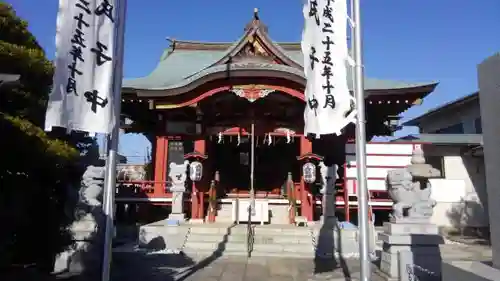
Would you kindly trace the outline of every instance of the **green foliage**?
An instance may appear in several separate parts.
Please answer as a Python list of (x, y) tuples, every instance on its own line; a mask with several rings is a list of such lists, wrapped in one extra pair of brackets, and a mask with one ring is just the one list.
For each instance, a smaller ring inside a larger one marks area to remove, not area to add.
[(9, 5), (0, 1), (0, 73), (19, 74), (21, 78), (18, 84), (0, 86), (0, 219), (2, 226), (0, 233), (0, 268), (14, 264), (36, 264), (50, 270), (52, 264), (51, 257), (72, 244), (67, 228), (73, 219), (73, 214), (67, 210), (71, 205), (69, 200), (79, 185), (84, 166), (82, 152), (89, 150), (94, 141), (83, 134), (47, 133), (42, 130), (46, 105), (52, 82), (53, 66), (34, 37), (27, 29), (28, 23), (20, 19)]
[(27, 22), (18, 18), (10, 6), (6, 4), (0, 3), (0, 73), (22, 74), (20, 83), (12, 87), (5, 86), (0, 88), (0, 111), (11, 115), (20, 116), (29, 120), (37, 125), (41, 126), (43, 122), (45, 109), (48, 96), (52, 82), (52, 77), (54, 68), (52, 63), (47, 59), (43, 50), (34, 37), (27, 29)]

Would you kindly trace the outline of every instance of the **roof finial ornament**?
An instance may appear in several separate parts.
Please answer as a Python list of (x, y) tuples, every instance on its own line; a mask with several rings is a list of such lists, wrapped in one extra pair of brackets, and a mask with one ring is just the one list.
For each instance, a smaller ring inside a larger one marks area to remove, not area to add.
[(258, 8), (254, 8), (254, 14), (253, 18), (246, 26), (244, 30), (246, 32), (252, 29), (260, 29), (261, 32), (267, 33), (268, 30), (266, 25), (265, 25), (261, 22), (259, 14), (258, 15), (259, 10)]
[(168, 37), (166, 38), (168, 42), (169, 40), (170, 46), (171, 48), (175, 49), (176, 45), (175, 47), (176, 43), (176, 39), (171, 37)]
[(259, 21), (259, 17), (258, 12), (259, 11), (258, 8), (254, 8), (254, 20)]

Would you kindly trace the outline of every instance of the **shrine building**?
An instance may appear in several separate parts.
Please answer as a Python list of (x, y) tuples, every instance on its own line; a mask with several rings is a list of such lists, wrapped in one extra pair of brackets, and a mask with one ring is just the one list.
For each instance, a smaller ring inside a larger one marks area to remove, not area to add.
[[(256, 220), (265, 223), (293, 223), (297, 216), (308, 221), (318, 221), (323, 212), (321, 165), (338, 167), (333, 183), (336, 193), (336, 214), (347, 220), (356, 212), (356, 181), (354, 145), (354, 125), (347, 126), (341, 136), (322, 136), (319, 140), (303, 135), (306, 79), (303, 72), (301, 42), (274, 42), (267, 27), (256, 15), (244, 28), (241, 37), (235, 41), (225, 43), (170, 40), (170, 45), (163, 53), (155, 69), (148, 76), (123, 81), (122, 112), (130, 122), (122, 127), (127, 132), (144, 134), (152, 144), (151, 164), (148, 168), (148, 176), (145, 180), (120, 182), (117, 190), (118, 218), (126, 212), (123, 206), (135, 206), (134, 211), (151, 220), (165, 218), (173, 199), (170, 190), (169, 167), (171, 163), (181, 164), (185, 161), (201, 163), (199, 174), (188, 176), (184, 198), (184, 212), (188, 220), (221, 221), (245, 221), (240, 210), (245, 210), (250, 202), (250, 190), (255, 190)], [(365, 77), (366, 139), (370, 140), (375, 136), (390, 136), (398, 127), (399, 114), (419, 103), (436, 88), (437, 83), (417, 83), (377, 79)], [(392, 204), (385, 190), (385, 170), (406, 166), (414, 144), (379, 143), (368, 147), (368, 170), (368, 187), (373, 211), (387, 213)], [(306, 162), (317, 168), (311, 175), (304, 175)], [(348, 66), (348, 84), (352, 91), (352, 69)], [(404, 156), (404, 160), (391, 162), (392, 156)]]

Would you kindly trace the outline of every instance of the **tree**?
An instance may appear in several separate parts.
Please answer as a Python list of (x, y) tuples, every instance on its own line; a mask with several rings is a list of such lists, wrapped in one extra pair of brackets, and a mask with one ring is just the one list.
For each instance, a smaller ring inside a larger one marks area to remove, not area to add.
[(51, 87), (54, 68), (52, 62), (47, 59), (43, 50), (28, 29), (27, 22), (17, 17), (11, 5), (0, 2), (0, 73), (20, 74), (19, 83), (0, 87), (0, 220), (3, 224), (0, 233), (0, 268), (17, 264), (35, 264), (48, 270), (52, 267), (52, 257), (73, 243), (66, 227), (74, 220), (69, 203), (70, 196), (79, 185), (84, 166), (82, 155), (94, 141), (82, 133), (74, 133), (68, 136), (63, 132), (45, 133), (42, 129), (48, 96)]

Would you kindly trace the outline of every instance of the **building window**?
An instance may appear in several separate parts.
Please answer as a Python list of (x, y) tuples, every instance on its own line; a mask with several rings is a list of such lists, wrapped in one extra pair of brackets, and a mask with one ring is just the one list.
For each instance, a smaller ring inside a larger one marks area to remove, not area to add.
[(463, 123), (458, 123), (435, 131), (435, 132), (432, 133), (441, 134), (464, 134), (464, 128)]
[(425, 156), (426, 162), (426, 163), (430, 165), (434, 168), (440, 171), (440, 178), (445, 178), (445, 172), (444, 157), (442, 156)]
[(475, 132), (478, 134), (482, 134), (482, 122), (480, 116), (478, 119), (477, 117), (474, 121)]

